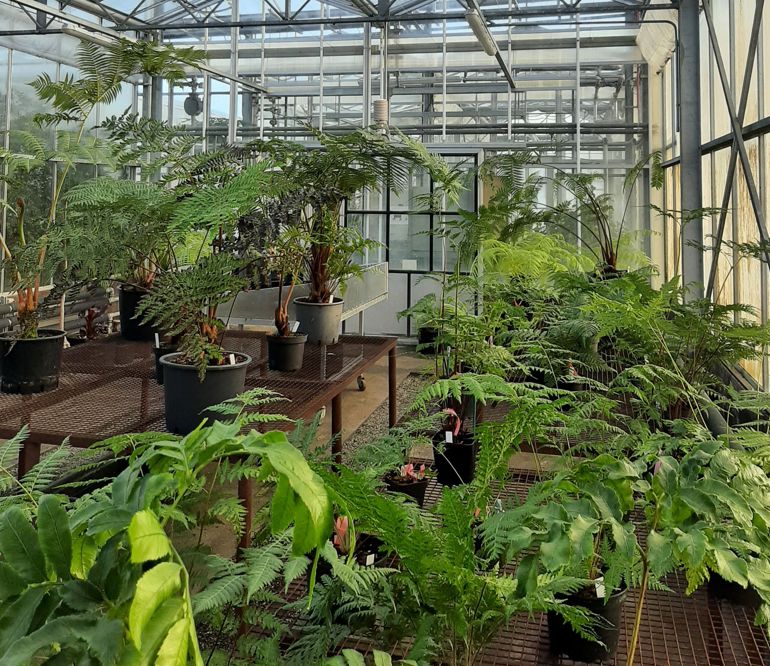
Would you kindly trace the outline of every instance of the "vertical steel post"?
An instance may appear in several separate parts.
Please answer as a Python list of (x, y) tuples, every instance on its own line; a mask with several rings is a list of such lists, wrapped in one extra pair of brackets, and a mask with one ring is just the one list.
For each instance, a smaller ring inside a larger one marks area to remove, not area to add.
[[(681, 211), (702, 209), (701, 133), (700, 66), (700, 45), (699, 0), (681, 0), (679, 10), (680, 46), (679, 61), (680, 134), (681, 138), (680, 165)], [(684, 229), (682, 253), (682, 284), (689, 287), (688, 298), (697, 299), (703, 296), (704, 266), (702, 249), (703, 237), (703, 220), (699, 218), (689, 222)]]

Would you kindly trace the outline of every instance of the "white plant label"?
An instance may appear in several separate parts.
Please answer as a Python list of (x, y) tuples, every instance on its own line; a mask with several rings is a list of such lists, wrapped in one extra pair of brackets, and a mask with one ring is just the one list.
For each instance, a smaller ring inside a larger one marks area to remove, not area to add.
[(156, 333), (154, 335), (155, 342), (155, 346), (156, 348), (160, 348), (159, 335), (160, 334)]
[(368, 566), (373, 566), (375, 562), (375, 555), (371, 553), (369, 554), (368, 554), (365, 561), (365, 565)]
[(451, 431), (445, 431), (445, 442), (451, 444), (453, 443), (453, 432)]
[(333, 303), (333, 300), (334, 296), (332, 295), (330, 295), (328, 301), (329, 304)]
[(232, 352), (229, 356), (230, 363), (231, 365), (235, 365), (236, 363), (236, 359), (235, 354), (232, 354)]
[(601, 599), (605, 598), (606, 592), (603, 577), (599, 577), (594, 581), (597, 599)]
[(296, 333), (299, 327), (300, 323), (299, 321), (295, 321), (291, 326), (291, 329), (290, 329), (292, 333)]

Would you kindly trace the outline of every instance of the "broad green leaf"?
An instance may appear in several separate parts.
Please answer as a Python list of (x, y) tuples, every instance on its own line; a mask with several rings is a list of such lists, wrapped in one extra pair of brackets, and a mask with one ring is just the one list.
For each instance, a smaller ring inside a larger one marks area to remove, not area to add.
[(128, 535), (131, 548), (131, 562), (138, 563), (156, 560), (170, 554), (171, 550), (169, 539), (154, 514), (147, 509), (136, 513), (133, 517), (128, 529)]
[(157, 654), (155, 666), (186, 666), (187, 662), (189, 634), (189, 619), (185, 617), (174, 623), (168, 632)]
[(570, 547), (570, 539), (559, 525), (554, 525), (550, 531), (548, 540), (543, 542), (540, 547), (541, 559), (546, 568), (551, 571), (555, 571), (561, 569), (569, 561)]
[(702, 531), (698, 529), (692, 529), (687, 532), (682, 534), (677, 537), (676, 542), (677, 547), (682, 554), (682, 560), (690, 567), (696, 568), (702, 564), (706, 553), (707, 540)]
[(736, 583), (745, 588), (748, 584), (748, 568), (746, 562), (738, 557), (731, 550), (725, 549), (715, 549), (714, 553), (717, 571), (725, 580)]
[(118, 620), (111, 620), (103, 617), (98, 619), (92, 624), (84, 623), (72, 626), (72, 633), (89, 646), (89, 651), (99, 658), (99, 663), (106, 664), (113, 664), (122, 650), (124, 643), (124, 627), (122, 622)]
[(595, 504), (603, 519), (608, 520), (614, 519), (619, 521), (623, 518), (620, 500), (613, 487), (596, 484), (592, 484), (584, 488)]
[(69, 579), (70, 571), (72, 560), (72, 540), (67, 513), (60, 504), (59, 499), (52, 495), (44, 495), (39, 499), (37, 521), (39, 542), (46, 559), (60, 579)]
[(16, 641), (5, 651), (0, 653), (0, 666), (28, 666), (34, 662), (35, 655), (44, 648), (72, 641), (72, 628), (85, 624), (93, 624), (93, 619), (85, 619), (76, 616), (72, 617), (58, 618), (47, 623), (40, 628)]
[(537, 567), (537, 559), (535, 555), (526, 555), (520, 562), (517, 568), (515, 576), (517, 582), (516, 597), (523, 598), (532, 593), (537, 589), (538, 574)]
[(576, 559), (581, 561), (589, 557), (594, 552), (594, 534), (596, 530), (597, 521), (579, 514), (569, 527), (569, 538), (573, 554)]
[(69, 607), (77, 611), (95, 610), (104, 600), (99, 588), (90, 582), (85, 580), (72, 579), (61, 585), (59, 593), (64, 603)]
[(33, 619), (43, 599), (48, 592), (47, 587), (29, 587), (11, 604), (5, 605), (0, 620), (0, 654), (6, 652), (17, 641), (27, 634)]
[(392, 661), (391, 656), (387, 653), (377, 650), (373, 651), (374, 666), (392, 666)]
[(71, 566), (71, 570), (73, 575), (79, 578), (86, 578), (97, 557), (99, 550), (95, 538), (91, 536), (84, 536), (74, 539), (73, 546), (73, 556)]
[(668, 538), (662, 534), (656, 531), (652, 531), (648, 534), (647, 551), (647, 555), (651, 572), (658, 578), (672, 569), (674, 565), (673, 558), (673, 550), (672, 545)]
[(694, 487), (682, 487), (680, 490), (680, 496), (684, 503), (694, 511), (698, 516), (707, 517), (712, 517), (716, 515), (716, 506), (711, 497), (699, 489)]
[(363, 655), (357, 651), (350, 649), (343, 649), (342, 654), (346, 661), (348, 666), (366, 666), (365, 661)]
[[(283, 432), (272, 432), (261, 435), (253, 431), (244, 439), (243, 447), (247, 452), (266, 457), (270, 464), (278, 475), (284, 475), (306, 509), (308, 521), (309, 534), (298, 534), (298, 529), (294, 531), (295, 542), (294, 547), (295, 554), (305, 554), (317, 546), (321, 546), (330, 536), (333, 521), (331, 503), (322, 480), (310, 467), (298, 449), (291, 444)], [(302, 543), (303, 551), (297, 543)]]
[(141, 656), (142, 664), (150, 665), (154, 663), (155, 656), (172, 626), (180, 619), (183, 614), (185, 606), (183, 599), (179, 597), (173, 597), (163, 602), (158, 608), (147, 625), (143, 633), (142, 640)]
[(160, 605), (181, 589), (181, 579), (182, 567), (178, 564), (170, 562), (162, 562), (143, 574), (136, 586), (136, 592), (129, 611), (129, 630), (134, 643), (141, 652), (142, 646), (142, 634), (150, 619)]
[(271, 507), (271, 528), (273, 534), (277, 534), (287, 529), (294, 519), (296, 500), (296, 496), (289, 483), (288, 477), (282, 475), (279, 478), (274, 492)]
[(727, 510), (731, 511), (736, 520), (741, 523), (747, 525), (751, 523), (752, 517), (752, 511), (742, 496), (729, 486), (723, 482), (713, 479), (707, 479), (701, 485), (701, 489), (715, 500), (721, 503)]
[(0, 550), (5, 560), (15, 571), (20, 577), (29, 582), (40, 582), (46, 580), (47, 576), (44, 557), (39, 545), (38, 539), (34, 529), (20, 508), (15, 506), (8, 509), (0, 518)]
[(5, 562), (0, 562), (0, 603), (21, 593), (26, 587), (24, 580)]

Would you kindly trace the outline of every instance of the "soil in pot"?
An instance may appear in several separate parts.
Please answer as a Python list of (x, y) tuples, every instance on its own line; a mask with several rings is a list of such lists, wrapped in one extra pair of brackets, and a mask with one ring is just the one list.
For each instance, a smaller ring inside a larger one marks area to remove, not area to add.
[(164, 383), (164, 366), (160, 363), (160, 359), (165, 355), (173, 353), (177, 351), (179, 345), (168, 343), (169, 344), (162, 343), (157, 347), (153, 347), (153, 351), (155, 362), (155, 376), (158, 384), (163, 385)]
[(150, 324), (141, 323), (141, 318), (136, 318), (137, 310), (142, 298), (147, 294), (147, 290), (130, 285), (121, 285), (118, 290), (119, 294), (119, 308), (121, 336), (126, 339), (136, 341), (148, 341), (153, 339), (156, 331)]
[(555, 655), (567, 655), (571, 660), (593, 663), (610, 662), (615, 654), (619, 637), (622, 608), (626, 597), (626, 589), (616, 591), (609, 599), (597, 598), (595, 587), (589, 587), (567, 597), (564, 603), (585, 608), (601, 618), (601, 622), (597, 622), (593, 629), (601, 643), (587, 640), (576, 633), (562, 617), (551, 611), (547, 615), (549, 630), (550, 652)]
[(477, 445), (472, 435), (464, 433), (452, 437), (452, 443), (447, 442), (446, 432), (442, 430), (434, 435), (433, 440), (434, 465), (436, 469), (438, 482), (442, 485), (450, 487), (471, 482), (475, 475), (475, 470), (477, 450)]
[(342, 299), (334, 298), (332, 303), (312, 303), (305, 297), (294, 299), (296, 316), (299, 323), (299, 332), (307, 335), (307, 342), (311, 344), (320, 344), (329, 345), (338, 343), (344, 303)]
[(58, 388), (65, 331), (50, 329), (38, 329), (38, 337), (29, 339), (17, 339), (16, 334), (11, 332), (0, 334), (0, 390), (5, 393), (28, 394), (53, 390)]
[(309, 336), (303, 334), (292, 334), (287, 336), (269, 335), (267, 337), (268, 366), (270, 370), (285, 372), (292, 372), (300, 370), (303, 364), (305, 345)]
[(423, 507), (425, 494), (429, 480), (428, 478), (418, 479), (406, 478), (402, 477), (395, 473), (390, 473), (384, 477), (384, 481), (388, 490), (389, 491), (403, 494), (415, 500), (420, 507)]
[[(163, 368), (165, 395), (165, 416), (167, 429), (172, 433), (185, 435), (192, 431), (205, 419), (212, 421), (216, 419), (216, 415), (208, 412), (208, 408), (234, 397), (244, 391), (247, 368), (252, 359), (246, 354), (233, 352), (236, 363), (208, 367), (203, 382), (200, 381), (197, 367), (179, 362), (181, 354), (173, 353), (161, 357), (160, 362)], [(226, 359), (232, 352), (225, 352)]]
[(728, 581), (716, 573), (712, 573), (709, 579), (707, 586), (709, 595), (717, 599), (727, 601), (731, 603), (755, 610), (758, 609), (762, 602), (758, 593), (752, 587), (744, 588), (736, 583)]

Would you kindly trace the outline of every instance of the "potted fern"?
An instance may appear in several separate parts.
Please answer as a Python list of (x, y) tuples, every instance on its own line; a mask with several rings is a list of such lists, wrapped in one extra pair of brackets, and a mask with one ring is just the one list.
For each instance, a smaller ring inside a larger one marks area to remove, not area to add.
[[(56, 128), (56, 141), (52, 147), (46, 146), (46, 141), (32, 132), (19, 133), (24, 153), (0, 150), (0, 157), (7, 167), (3, 179), (10, 182), (19, 194), (13, 203), (2, 201), (2, 205), (16, 219), (0, 237), (1, 261), (12, 277), (13, 291), (16, 295), (19, 331), (3, 335), (0, 344), (1, 373), (0, 389), (6, 392), (27, 393), (51, 390), (57, 387), (64, 335), (62, 316), (59, 329), (39, 329), (40, 310), (46, 283), (62, 263), (77, 262), (77, 257), (69, 256), (59, 203), (78, 162), (108, 162), (100, 140), (87, 134), (89, 119), (98, 105), (112, 102), (120, 92), (123, 81), (135, 74), (145, 72), (172, 80), (185, 76), (181, 62), (193, 64), (201, 60), (203, 55), (191, 49), (180, 49), (152, 44), (122, 41), (107, 49), (85, 42), (80, 45), (77, 55), (79, 78), (69, 75), (55, 82), (46, 74), (41, 74), (31, 84), (38, 96), (52, 111), (34, 116), (35, 124), (41, 128)], [(28, 220), (27, 197), (22, 193), (35, 185), (34, 174), (52, 163), (56, 170), (55, 186), (45, 213)], [(75, 128), (70, 131), (60, 126)]]
[(275, 320), (276, 334), (267, 336), (268, 364), (270, 369), (281, 371), (296, 371), (302, 367), (307, 334), (297, 333), (291, 329), (288, 310), (294, 290), (299, 281), (307, 250), (307, 238), (298, 227), (290, 227), (279, 234), (264, 256), (265, 269), (278, 275), (278, 300), (275, 312)]
[(207, 409), (233, 397), (244, 391), (247, 368), (252, 359), (247, 354), (223, 349), (221, 338), (225, 325), (216, 315), (217, 306), (233, 298), (247, 286), (247, 281), (236, 274), (243, 263), (225, 252), (207, 256), (188, 269), (166, 272), (157, 277), (152, 289), (142, 301), (138, 308), (144, 322), (151, 323), (171, 336), (178, 336), (179, 342), (178, 351), (161, 357), (165, 398), (166, 427), (172, 432), (186, 435), (211, 415)]

